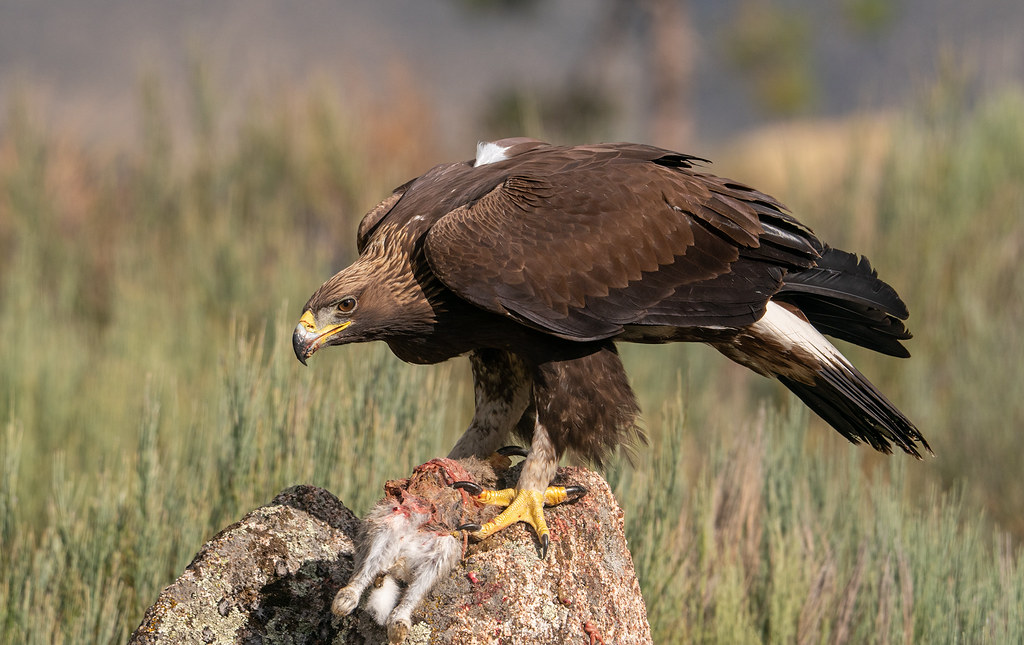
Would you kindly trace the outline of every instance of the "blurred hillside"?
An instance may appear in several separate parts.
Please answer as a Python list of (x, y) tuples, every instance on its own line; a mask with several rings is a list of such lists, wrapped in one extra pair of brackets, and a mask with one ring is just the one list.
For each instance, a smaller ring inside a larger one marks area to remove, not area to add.
[[(226, 0), (221, 2), (140, 0), (0, 0), (0, 106), (27, 87), (39, 94), (47, 125), (90, 135), (94, 141), (124, 140), (138, 131), (137, 97), (140, 76), (156, 75), (180, 97), (194, 58), (208, 62), (218, 97), (237, 116), (247, 105), (311, 86), (328, 87), (347, 103), (397, 102), (413, 91), (432, 118), (430, 132), (405, 132), (410, 139), (432, 138), (449, 155), (479, 138), (487, 115), (510, 87), (525, 93), (527, 104), (581, 83), (600, 92), (612, 115), (601, 126), (582, 135), (609, 140), (647, 140), (654, 82), (647, 67), (656, 25), (645, 7), (658, 1), (560, 0), (542, 2), (467, 0), (377, 0), (373, 2)], [(824, 3), (811, 0), (691, 0), (677, 5), (689, 8), (689, 26), (675, 55), (692, 58), (692, 106), (696, 131), (687, 147), (728, 138), (772, 118), (756, 95), (759, 79), (750, 78), (751, 67), (772, 59), (785, 68), (765, 75), (775, 92), (789, 91), (768, 101), (799, 101), (803, 116), (826, 117), (904, 106), (939, 79), (955, 79), (967, 96), (978, 96), (1009, 81), (1024, 79), (1024, 5), (1016, 0), (839, 0)], [(181, 126), (189, 106), (176, 102), (169, 109)]]

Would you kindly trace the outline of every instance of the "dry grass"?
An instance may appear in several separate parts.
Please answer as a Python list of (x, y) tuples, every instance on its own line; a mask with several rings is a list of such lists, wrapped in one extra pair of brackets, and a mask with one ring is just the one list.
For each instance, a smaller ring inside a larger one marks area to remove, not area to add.
[[(410, 147), (407, 132), (428, 132), (414, 96), (364, 113), (324, 92), (258, 107), (226, 131), (199, 70), (185, 145), (171, 132), (158, 84), (147, 85), (139, 147), (105, 154), (47, 134), (16, 106), (0, 139), (0, 338), (0, 522), (0, 642), (122, 642), (149, 603), (214, 531), (292, 483), (325, 485), (362, 513), (378, 495), (379, 484), (448, 449), (469, 414), (465, 365), (417, 368), (401, 364), (379, 347), (352, 347), (302, 369), (290, 354), (288, 337), (302, 299), (354, 254), (351, 237), (361, 213), (396, 184), (437, 160), (426, 145)], [(1024, 358), (1021, 259), (1024, 246), (1023, 97), (1011, 91), (968, 111), (866, 123), (800, 137), (792, 129), (731, 150), (714, 170), (772, 190), (836, 245), (863, 250), (911, 303), (914, 359), (900, 362), (853, 351), (855, 359), (920, 425), (939, 454), (936, 460), (883, 459), (847, 445), (769, 383), (744, 373), (704, 347), (628, 348), (623, 353), (643, 402), (653, 447), (640, 452), (637, 468), (614, 463), (606, 473), (626, 511), (629, 534), (657, 642), (1019, 642), (1023, 637), (1024, 580), (1018, 547), (1003, 531), (1022, 536), (1017, 430), (1024, 421), (1024, 403), (1014, 390)]]

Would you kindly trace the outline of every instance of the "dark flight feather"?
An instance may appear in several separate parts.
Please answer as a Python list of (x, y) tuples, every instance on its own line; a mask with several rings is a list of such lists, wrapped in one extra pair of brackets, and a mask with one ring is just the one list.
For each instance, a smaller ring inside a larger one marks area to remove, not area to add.
[(826, 246), (823, 254), (814, 267), (789, 275), (780, 293), (809, 293), (845, 301), (856, 302), (863, 305), (879, 309), (892, 316), (904, 320), (909, 316), (908, 308), (892, 287), (879, 279), (867, 258)]
[(867, 258), (826, 246), (823, 253), (814, 267), (787, 275), (775, 299), (793, 304), (799, 308), (813, 325), (823, 333), (896, 357), (908, 357), (909, 353), (899, 341), (913, 337), (902, 322), (909, 314), (906, 305), (891, 286), (880, 280)]

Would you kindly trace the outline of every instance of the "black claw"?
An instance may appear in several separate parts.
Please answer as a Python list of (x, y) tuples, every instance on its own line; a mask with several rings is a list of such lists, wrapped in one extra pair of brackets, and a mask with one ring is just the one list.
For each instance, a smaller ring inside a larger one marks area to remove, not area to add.
[(546, 534), (540, 537), (541, 547), (541, 559), (546, 559), (549, 543), (549, 536)]
[(529, 453), (528, 449), (515, 445), (499, 448), (496, 452), (499, 454), (505, 456), (514, 456), (527, 457)]
[(474, 532), (478, 531), (482, 529), (482, 525), (475, 523), (468, 523), (458, 526), (456, 530)]
[(572, 502), (580, 498), (586, 494), (588, 490), (584, 487), (579, 485), (574, 485), (565, 487), (565, 491), (567, 496), (574, 496)]
[(452, 484), (453, 488), (466, 490), (470, 494), (476, 496), (480, 495), (484, 489), (476, 483), (471, 481), (457, 481)]

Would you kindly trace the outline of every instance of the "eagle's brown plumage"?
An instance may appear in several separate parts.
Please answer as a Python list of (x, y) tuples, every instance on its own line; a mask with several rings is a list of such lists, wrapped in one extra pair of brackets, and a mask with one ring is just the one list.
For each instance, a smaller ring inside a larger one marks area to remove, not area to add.
[(909, 313), (895, 291), (878, 277), (866, 259), (828, 247), (769, 195), (698, 170), (696, 158), (644, 145), (624, 144), (560, 147), (529, 139), (509, 139), (481, 146), (477, 160), (441, 165), (399, 188), (365, 216), (357, 231), (360, 257), (313, 293), (294, 338), (296, 354), (303, 361), (321, 346), (383, 339), (403, 361), (432, 364), (464, 353), (471, 357), (477, 396), (477, 414), (450, 456), (487, 455), (515, 429), (532, 442), (520, 487), (544, 490), (562, 453), (571, 450), (595, 461), (633, 436), (638, 409), (613, 343), (704, 341), (741, 364), (778, 379), (847, 438), (889, 453), (893, 444), (915, 456), (928, 447), (919, 430), (818, 333), (826, 333), (890, 355), (908, 356), (900, 341), (911, 337), (902, 322)]

